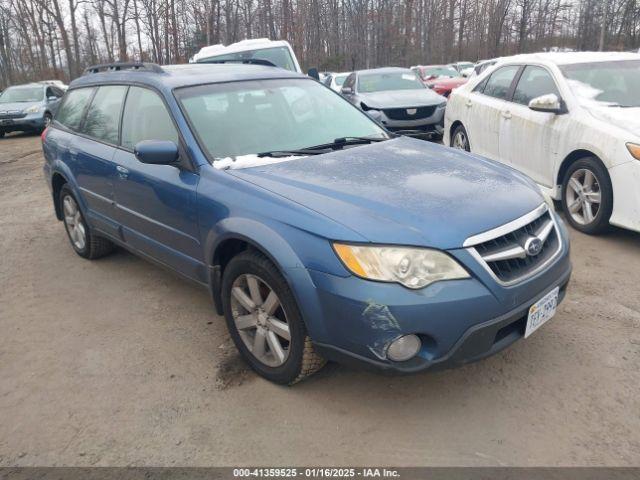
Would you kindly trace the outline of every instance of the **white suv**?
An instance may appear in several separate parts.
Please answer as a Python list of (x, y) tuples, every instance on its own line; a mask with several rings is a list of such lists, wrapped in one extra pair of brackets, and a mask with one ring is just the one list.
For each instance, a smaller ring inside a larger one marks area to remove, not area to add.
[(607, 227), (609, 223), (640, 232), (640, 80), (640, 55), (632, 53), (603, 53), (581, 52), (520, 55), (501, 59), (497, 65), (455, 90), (450, 97), (445, 114), (445, 144), (479, 154), (512, 166), (530, 176), (554, 199), (561, 200), (571, 226), (586, 233), (598, 233)]

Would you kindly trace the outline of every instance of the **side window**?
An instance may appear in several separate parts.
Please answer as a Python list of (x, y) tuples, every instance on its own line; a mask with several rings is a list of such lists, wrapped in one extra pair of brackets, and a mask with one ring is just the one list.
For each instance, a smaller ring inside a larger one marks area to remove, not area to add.
[(473, 92), (476, 92), (483, 93), (485, 87), (489, 79), (489, 77), (487, 77), (477, 85), (474, 87)]
[(501, 99), (506, 99), (508, 93), (513, 80), (520, 67), (521, 66), (516, 65), (508, 66), (500, 68), (491, 74), (484, 88), (483, 93), (489, 96)]
[(60, 123), (70, 129), (75, 130), (79, 128), (87, 104), (90, 99), (93, 92), (93, 88), (82, 88), (68, 91), (65, 96), (62, 104), (55, 117), (56, 122)]
[(356, 75), (357, 74), (353, 73), (348, 76), (343, 85), (343, 87), (347, 87), (352, 89), (353, 90), (355, 86), (356, 76)]
[(118, 138), (120, 118), (125, 95), (127, 90), (127, 86), (103, 86), (98, 88), (89, 108), (82, 128), (82, 132), (99, 140), (114, 144), (118, 144)]
[(516, 88), (514, 92), (513, 101), (523, 105), (528, 105), (531, 100), (537, 97), (548, 94), (556, 94), (560, 99), (560, 95), (554, 80), (548, 71), (542, 67), (534, 66), (527, 66), (519, 80)]
[(165, 105), (157, 93), (145, 88), (135, 87), (130, 87), (123, 115), (122, 132), (122, 146), (132, 150), (136, 143), (145, 140), (169, 140), (178, 144), (179, 136)]
[(57, 96), (54, 91), (51, 87), (48, 87), (46, 90), (46, 99)]

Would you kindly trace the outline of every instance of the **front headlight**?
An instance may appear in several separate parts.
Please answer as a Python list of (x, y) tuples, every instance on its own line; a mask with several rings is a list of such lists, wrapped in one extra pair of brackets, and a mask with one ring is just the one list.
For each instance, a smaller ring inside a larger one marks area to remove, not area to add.
[(445, 102), (447, 101), (443, 102), (436, 107), (439, 109), (441, 109), (446, 107), (447, 106), (447, 102)]
[(640, 160), (640, 145), (632, 143), (626, 143), (627, 148), (630, 153), (635, 159)]
[(387, 282), (395, 282), (412, 289), (419, 289), (437, 281), (468, 278), (469, 274), (453, 258), (441, 251), (423, 248), (392, 246), (377, 246), (353, 245), (334, 243), (333, 247), (337, 254), (349, 271), (358, 276), (366, 279)]
[(37, 113), (39, 112), (41, 107), (37, 105), (35, 105), (33, 106), (28, 108), (23, 111), (23, 113), (29, 114), (33, 113)]

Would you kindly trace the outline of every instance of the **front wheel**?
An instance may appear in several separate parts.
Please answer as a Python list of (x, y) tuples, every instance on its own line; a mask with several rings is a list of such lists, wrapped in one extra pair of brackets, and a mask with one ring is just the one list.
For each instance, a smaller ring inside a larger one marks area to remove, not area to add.
[(274, 264), (261, 254), (254, 251), (246, 251), (233, 258), (224, 270), (222, 289), (222, 301), (225, 318), (230, 334), (238, 350), (253, 369), (264, 378), (279, 384), (293, 384), (316, 372), (325, 364), (325, 360), (315, 352), (294, 297), (286, 282)]
[(469, 152), (470, 152), (470, 147), (469, 138), (466, 130), (463, 125), (458, 125), (454, 130), (451, 137), (451, 147)]
[(588, 234), (595, 234), (603, 232), (608, 228), (613, 206), (613, 191), (610, 179), (606, 170), (599, 160), (594, 157), (586, 157), (571, 164), (564, 177), (562, 187), (562, 201), (563, 209), (570, 224), (578, 230)]

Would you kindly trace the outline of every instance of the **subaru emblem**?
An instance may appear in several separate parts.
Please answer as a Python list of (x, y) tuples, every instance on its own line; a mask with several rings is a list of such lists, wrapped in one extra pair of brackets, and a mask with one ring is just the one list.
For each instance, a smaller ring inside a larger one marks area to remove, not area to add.
[(528, 256), (534, 256), (538, 255), (541, 251), (543, 247), (543, 243), (541, 239), (537, 237), (529, 237), (526, 241), (524, 247), (525, 251)]

